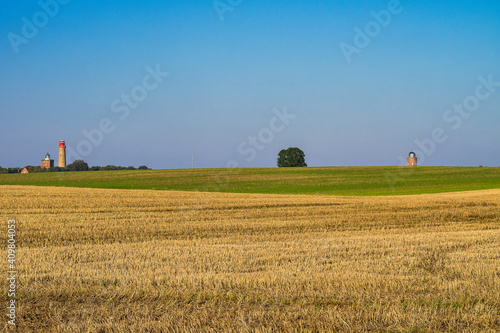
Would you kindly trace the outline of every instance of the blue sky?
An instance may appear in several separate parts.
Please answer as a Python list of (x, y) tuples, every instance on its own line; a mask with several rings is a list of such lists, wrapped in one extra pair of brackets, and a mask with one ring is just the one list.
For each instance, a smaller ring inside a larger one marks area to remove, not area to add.
[(38, 165), (48, 151), (57, 160), (57, 143), (63, 138), (72, 151), (69, 162), (80, 157), (91, 165), (147, 165), (153, 168), (190, 168), (194, 153), (195, 167), (225, 167), (229, 164), (244, 167), (273, 167), (280, 149), (296, 146), (304, 150), (308, 166), (377, 165), (399, 165), (410, 151), (416, 151), (423, 165), (500, 166), (500, 1), (488, 1), (285, 1), (238, 0), (202, 1), (7, 1), (1, 0), (0, 25), (0, 92), (2, 115), (0, 129), (1, 167)]

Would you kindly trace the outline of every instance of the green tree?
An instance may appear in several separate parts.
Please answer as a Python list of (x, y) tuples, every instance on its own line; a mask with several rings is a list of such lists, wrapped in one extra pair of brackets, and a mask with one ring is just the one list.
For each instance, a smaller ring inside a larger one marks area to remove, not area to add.
[(289, 147), (291, 148), (281, 150), (278, 155), (277, 166), (280, 167), (307, 167), (305, 160), (305, 156), (304, 152), (300, 149), (295, 147)]
[(88, 171), (89, 168), (87, 163), (82, 160), (75, 160), (74, 162), (66, 166), (71, 171)]
[(138, 167), (138, 170), (146, 170), (149, 168), (147, 167), (148, 166), (142, 165)]

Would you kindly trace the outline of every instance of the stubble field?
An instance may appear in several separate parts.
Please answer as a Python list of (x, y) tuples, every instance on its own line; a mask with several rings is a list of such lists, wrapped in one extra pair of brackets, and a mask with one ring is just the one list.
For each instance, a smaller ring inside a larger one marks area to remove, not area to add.
[[(242, 194), (16, 186), (0, 186), (0, 218), (6, 223), (11, 218), (17, 220), (18, 312), (18, 332), (265, 332), (276, 331), (299, 332), (337, 331), (422, 332), (491, 332), (500, 330), (500, 190), (384, 197), (342, 197), (307, 195)], [(4, 291), (0, 302), (7, 305), (8, 297)], [(1, 244), (7, 244), (6, 232), (2, 232)], [(2, 279), (2, 290), (7, 290), (7, 281)]]

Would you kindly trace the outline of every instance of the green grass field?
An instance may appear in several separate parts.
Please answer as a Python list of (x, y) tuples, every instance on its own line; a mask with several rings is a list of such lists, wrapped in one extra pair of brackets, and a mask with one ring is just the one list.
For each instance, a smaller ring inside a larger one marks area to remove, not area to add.
[(312, 194), (368, 196), (437, 193), (500, 188), (500, 168), (456, 167), (419, 167), (415, 168), (399, 167), (322, 167), (318, 168), (258, 168), (158, 170), (77, 172), (18, 174), (0, 174), (0, 185), (28, 185), (97, 188), (169, 190), (215, 192), (286, 194)]

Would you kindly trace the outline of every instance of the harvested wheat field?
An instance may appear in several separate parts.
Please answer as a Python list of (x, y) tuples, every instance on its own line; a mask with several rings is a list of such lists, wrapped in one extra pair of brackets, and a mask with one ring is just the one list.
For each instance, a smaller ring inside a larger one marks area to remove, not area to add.
[[(344, 197), (304, 195), (239, 194), (14, 186), (1, 186), (0, 196), (2, 221), (16, 219), (17, 263), (18, 272), (17, 315), (18, 332), (314, 332), (343, 331), (408, 332), (492, 332), (500, 330), (500, 190), (384, 197)], [(1, 302), (6, 305), (9, 299), (4, 291)], [(2, 290), (8, 290), (6, 280), (2, 280)], [(2, 232), (2, 244), (6, 244), (6, 234)]]

